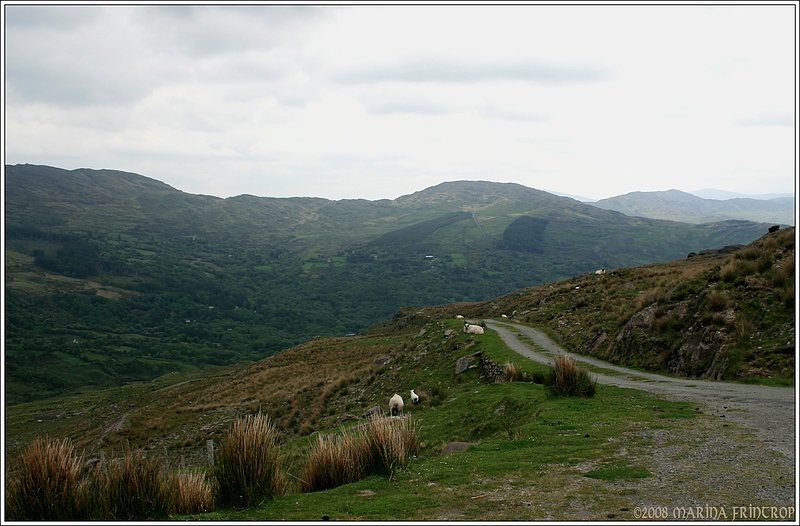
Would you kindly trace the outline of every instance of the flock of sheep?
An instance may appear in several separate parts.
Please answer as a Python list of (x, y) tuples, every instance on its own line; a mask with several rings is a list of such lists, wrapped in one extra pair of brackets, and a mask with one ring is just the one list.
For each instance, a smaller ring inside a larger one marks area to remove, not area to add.
[[(403, 415), (404, 400), (399, 394), (395, 393), (389, 400), (389, 416)], [(484, 334), (484, 327), (480, 325), (472, 324), (467, 321), (464, 321), (464, 332), (468, 334)], [(410, 391), (410, 398), (413, 405), (419, 403), (420, 399), (419, 395), (412, 388)], [(463, 315), (457, 315), (456, 319), (464, 319)], [(503, 314), (504, 319), (508, 317)]]
[[(403, 399), (399, 394), (395, 393), (389, 400), (389, 412), (390, 416), (401, 415), (403, 412), (404, 403)], [(484, 334), (484, 328), (482, 325), (472, 324), (465, 320), (464, 323), (463, 331), (468, 334)], [(419, 401), (419, 397), (412, 388), (410, 392), (410, 398), (413, 404), (417, 404)], [(605, 267), (594, 271), (594, 275), (604, 275), (606, 271)], [(464, 315), (457, 315), (456, 319), (464, 319)], [(508, 316), (503, 313), (502, 318), (508, 318)]]
[[(402, 415), (403, 411), (404, 403), (403, 398), (399, 394), (395, 393), (389, 400), (389, 412), (390, 416), (395, 416), (395, 412), (398, 416)], [(410, 398), (413, 404), (419, 403), (420, 398), (415, 392), (413, 388), (410, 392)]]

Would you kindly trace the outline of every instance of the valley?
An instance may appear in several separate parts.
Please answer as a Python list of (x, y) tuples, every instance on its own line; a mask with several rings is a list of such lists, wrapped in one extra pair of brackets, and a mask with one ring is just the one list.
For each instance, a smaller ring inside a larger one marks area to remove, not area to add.
[(599, 267), (618, 268), (672, 260), (710, 248), (748, 243), (762, 235), (770, 225), (745, 221), (728, 221), (696, 225), (631, 217), (518, 185), (472, 181), (447, 182), (391, 201), (329, 200), (314, 198), (264, 198), (245, 195), (225, 199), (188, 194), (141, 175), (109, 170), (65, 170), (44, 166), (6, 166), (5, 250), (6, 332), (6, 401), (13, 403), (148, 380), (167, 373), (195, 371), (243, 361), (254, 362), (314, 337), (357, 334), (403, 307), (487, 300), (523, 288), (577, 276)]
[[(520, 188), (453, 182), (387, 203), (260, 202), (259, 198), (242, 198), (257, 215), (270, 206), (300, 205), (300, 215), (275, 216), (268, 230), (247, 230), (238, 223), (205, 223), (197, 218), (158, 223), (154, 210), (140, 215), (109, 214), (115, 221), (87, 223), (64, 202), (39, 207), (12, 205), (6, 232), (5, 452), (7, 469), (14, 474), (20, 453), (37, 435), (69, 439), (87, 462), (114, 461), (127, 446), (138, 449), (169, 472), (210, 474), (208, 444), (221, 444), (232, 425), (247, 415), (265, 414), (276, 427), (287, 491), (249, 508), (215, 506), (205, 512), (169, 515), (177, 520), (640, 520), (644, 510), (733, 512), (734, 508), (795, 510), (795, 230), (742, 221), (692, 226), (599, 212), (531, 190), (515, 205)], [(406, 404), (405, 418), (419, 428), (419, 450), (407, 466), (388, 476), (374, 475), (324, 491), (301, 492), (300, 478), (314, 442), (357, 427), (372, 407), (384, 408), (392, 393), (407, 395), (411, 388), (422, 397), (419, 405)], [(559, 396), (542, 383), (554, 353), (571, 352), (598, 382), (593, 396)], [(457, 314), (487, 325), (485, 335), (466, 335)], [(347, 234), (334, 237), (328, 223), (322, 216), (333, 215)], [(483, 364), (494, 364), (494, 371), (523, 371), (522, 378), (490, 374)], [(173, 203), (178, 195), (155, 184)], [(154, 185), (130, 175), (129, 183)], [(357, 211), (372, 208), (372, 220)]]

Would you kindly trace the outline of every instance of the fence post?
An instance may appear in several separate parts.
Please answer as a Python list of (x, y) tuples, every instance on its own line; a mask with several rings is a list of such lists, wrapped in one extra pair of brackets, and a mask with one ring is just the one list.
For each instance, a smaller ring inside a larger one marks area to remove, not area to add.
[(207, 455), (209, 466), (212, 467), (214, 466), (214, 441), (210, 439), (208, 440), (207, 441)]

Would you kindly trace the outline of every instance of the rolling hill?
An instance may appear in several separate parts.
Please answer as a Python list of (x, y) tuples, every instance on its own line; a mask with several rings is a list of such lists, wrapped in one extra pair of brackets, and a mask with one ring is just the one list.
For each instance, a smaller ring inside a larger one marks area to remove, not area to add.
[(590, 204), (600, 208), (617, 211), (630, 216), (636, 216), (693, 223), (703, 223), (736, 219), (743, 219), (761, 222), (769, 222), (784, 225), (795, 225), (795, 198), (785, 197), (767, 199), (735, 198), (722, 200), (701, 198), (694, 195), (676, 190), (656, 192), (634, 192), (597, 201)]
[(448, 182), (393, 200), (370, 201), (240, 196), (224, 199), (186, 193), (144, 176), (111, 170), (69, 170), (33, 165), (5, 166), (6, 400), (12, 403), (74, 391), (119, 385), (168, 373), (259, 359), (317, 336), (356, 333), (403, 307), (485, 300), (525, 287), (559, 280), (601, 268), (616, 268), (673, 260), (704, 249), (748, 243), (762, 235), (770, 225), (745, 221), (726, 221), (699, 225), (632, 217), (518, 185), (475, 181)]
[[(90, 458), (111, 458), (127, 443), (175, 468), (205, 471), (208, 440), (219, 443), (235, 419), (263, 411), (276, 424), (288, 474), (298, 477), (311, 444), (358, 422), (366, 409), (384, 405), (390, 393), (415, 387), (424, 402), (407, 412), (420, 427), (420, 453), (409, 466), (388, 479), (379, 476), (314, 494), (295, 492), (269, 500), (250, 510), (226, 509), (192, 515), (191, 519), (313, 519), (325, 516), (344, 519), (447, 519), (632, 518), (632, 506), (643, 501), (672, 502), (708, 498), (737, 503), (759, 491), (758, 505), (772, 506), (794, 491), (792, 463), (777, 457), (750, 431), (690, 403), (662, 400), (637, 390), (601, 385), (593, 398), (557, 397), (533, 382), (496, 382), (476, 367), (454, 374), (455, 363), (478, 352), (498, 364), (513, 361), (529, 372), (541, 371), (541, 365), (527, 362), (501, 344), (492, 330), (478, 338), (462, 333), (456, 315), (501, 319), (501, 315), (543, 328), (568, 349), (678, 375), (790, 384), (794, 376), (794, 278), (795, 232), (793, 228), (766, 234), (748, 246), (657, 264), (586, 274), (515, 291), (491, 300), (402, 309), (354, 337), (319, 337), (253, 363), (239, 363), (202, 371), (176, 372), (129, 386), (11, 405), (6, 411), (7, 454), (10, 459), (35, 436), (67, 437)], [(755, 451), (762, 455), (736, 469), (737, 484), (719, 484), (714, 459), (737, 459)], [(450, 446), (467, 450), (449, 454)]]

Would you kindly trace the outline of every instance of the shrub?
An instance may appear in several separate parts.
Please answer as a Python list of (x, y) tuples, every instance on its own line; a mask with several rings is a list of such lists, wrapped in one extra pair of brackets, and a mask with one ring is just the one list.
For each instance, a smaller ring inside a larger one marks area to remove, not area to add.
[(555, 359), (548, 381), (548, 385), (554, 394), (565, 396), (576, 396), (589, 397), (594, 396), (596, 389), (596, 380), (592, 379), (588, 371), (585, 369), (576, 365), (572, 359), (564, 355), (559, 355)]
[(167, 517), (170, 505), (171, 492), (164, 475), (160, 462), (156, 459), (146, 457), (142, 451), (132, 449), (126, 444), (122, 458), (109, 462), (104, 469), (98, 466), (94, 471), (90, 488), (93, 498), (93, 518), (116, 520), (129, 520), (163, 518)]
[(227, 435), (221, 442), (218, 452), (214, 469), (214, 473), (219, 490), (221, 504), (249, 507), (256, 505), (268, 498), (285, 493), (287, 485), (281, 471), (281, 464), (277, 442), (279, 434), (267, 416), (260, 413), (241, 418), (233, 423)]
[(27, 448), (20, 454), (18, 467), (9, 477), (6, 493), (6, 517), (11, 520), (58, 521), (87, 519), (89, 514), (86, 487), (81, 480), (82, 458), (74, 456), (74, 449), (69, 439), (57, 440), (45, 438), (35, 438)]
[(215, 505), (215, 489), (213, 485), (213, 481), (208, 479), (204, 472), (176, 472), (171, 476), (170, 485), (172, 489), (170, 511), (173, 513), (185, 514), (211, 511)]

